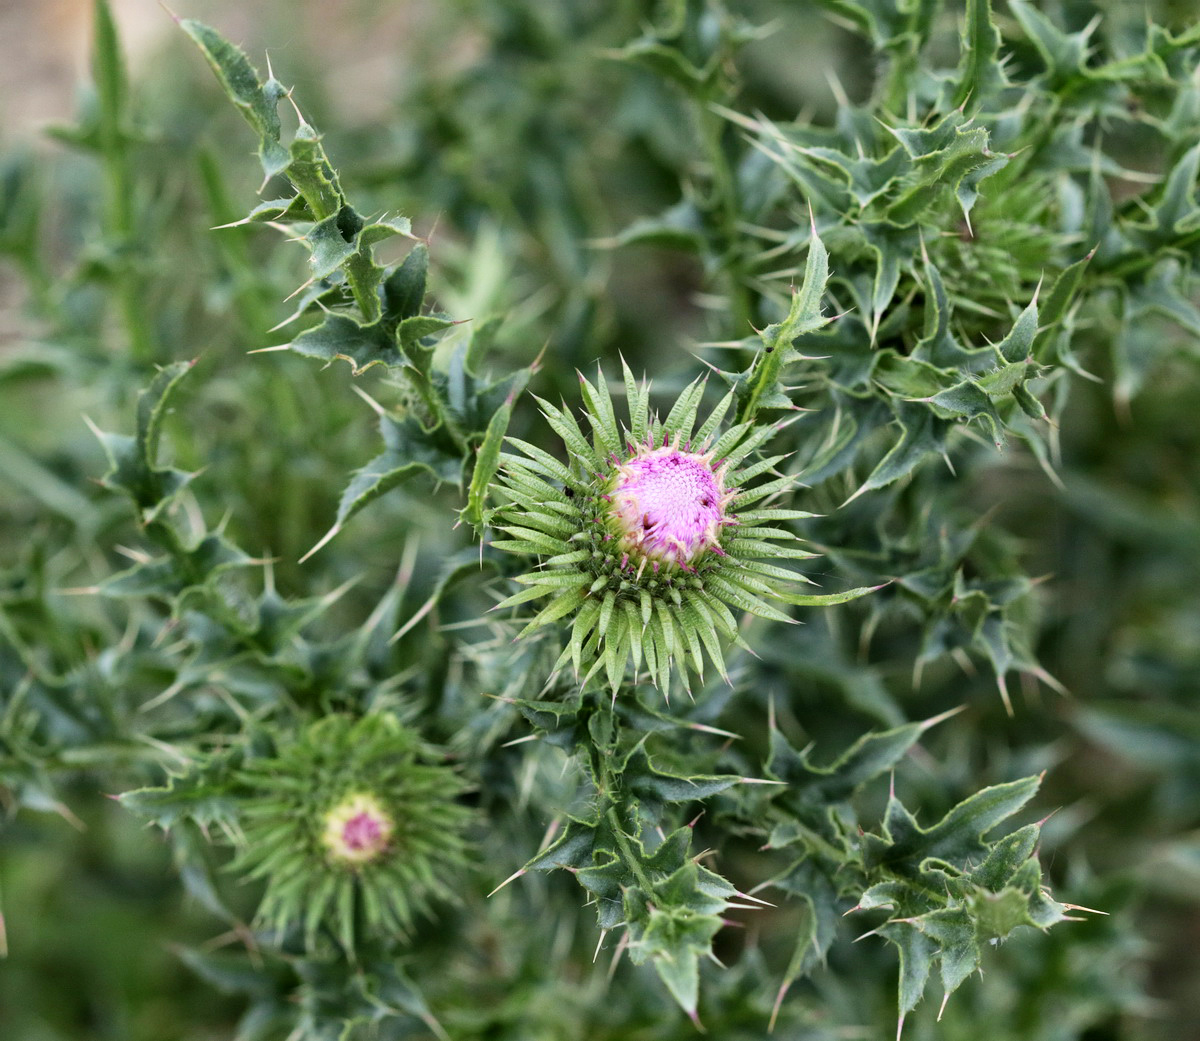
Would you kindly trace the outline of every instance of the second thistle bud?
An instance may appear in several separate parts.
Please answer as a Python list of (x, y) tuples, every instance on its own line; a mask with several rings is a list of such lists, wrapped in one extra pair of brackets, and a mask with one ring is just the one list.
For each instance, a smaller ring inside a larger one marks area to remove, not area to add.
[(347, 951), (364, 939), (386, 941), (404, 935), (435, 899), (454, 898), (468, 850), (464, 832), (472, 812), (459, 801), (464, 783), (418, 735), (393, 715), (380, 712), (358, 718), (337, 714), (312, 721), (295, 733), (277, 738), (274, 754), (253, 757), (241, 766), (237, 783), (246, 793), (241, 823), (242, 844), (234, 869), (267, 882), (256, 921), (281, 939), (301, 932), (305, 947), (313, 951), (333, 937)]

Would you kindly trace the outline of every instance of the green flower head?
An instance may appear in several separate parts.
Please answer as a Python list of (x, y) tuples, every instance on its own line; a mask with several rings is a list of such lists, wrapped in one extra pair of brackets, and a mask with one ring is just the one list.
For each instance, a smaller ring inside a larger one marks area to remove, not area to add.
[(689, 669), (702, 677), (706, 657), (725, 676), (722, 640), (740, 641), (735, 610), (785, 622), (793, 620), (778, 604), (840, 602), (867, 590), (827, 597), (802, 597), (786, 590), (805, 577), (772, 561), (813, 557), (781, 523), (813, 515), (768, 504), (794, 486), (793, 479), (773, 472), (785, 456), (753, 457), (779, 427), (748, 422), (721, 428), (735, 397), (729, 393), (697, 427), (704, 380), (695, 381), (684, 390), (664, 420), (650, 414), (648, 385), (638, 385), (625, 365), (629, 413), (628, 423), (619, 426), (606, 384), (579, 377), (592, 437), (587, 437), (570, 411), (539, 399), (544, 416), (564, 443), (569, 461), (516, 438), (508, 439), (522, 454), (502, 453), (500, 481), (508, 501), (493, 514), (493, 524), (508, 537), (493, 542), (497, 548), (541, 558), (537, 568), (516, 580), (527, 587), (499, 604), (501, 609), (549, 597), (521, 634), (569, 619), (569, 637), (557, 667), (571, 663), (585, 683), (602, 670), (615, 693), (631, 664), (635, 677), (643, 668), (666, 693), (673, 668), (687, 682)]
[(465, 860), (464, 830), (471, 812), (457, 801), (464, 785), (451, 769), (438, 763), (416, 734), (389, 715), (376, 714), (358, 720), (334, 715), (312, 724), (271, 756), (252, 760), (241, 769), (238, 784), (247, 791), (241, 823), (246, 843), (233, 866), (253, 878), (266, 878), (267, 887), (258, 914), (259, 921), (281, 933), (302, 926), (307, 947), (314, 948), (324, 928), (350, 950), (362, 931), (379, 941), (403, 935), (432, 899), (452, 897), (454, 879)]

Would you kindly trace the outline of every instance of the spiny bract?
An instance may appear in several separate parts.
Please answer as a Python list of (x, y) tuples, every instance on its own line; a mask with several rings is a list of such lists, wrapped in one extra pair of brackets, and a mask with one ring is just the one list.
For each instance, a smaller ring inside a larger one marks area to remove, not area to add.
[(257, 917), (280, 933), (302, 926), (306, 947), (315, 948), (320, 929), (327, 925), (345, 949), (354, 948), (356, 931), (363, 927), (373, 936), (404, 934), (431, 899), (452, 897), (451, 880), (464, 864), (466, 845), (462, 834), (471, 812), (456, 800), (465, 786), (452, 769), (433, 761), (433, 754), (416, 733), (391, 716), (378, 713), (359, 719), (338, 715), (317, 721), (272, 756), (252, 760), (240, 770), (239, 785), (247, 791), (242, 827), (245, 844), (233, 867), (268, 883)]
[(771, 601), (806, 604), (840, 602), (867, 590), (825, 597), (803, 597), (783, 590), (782, 584), (808, 581), (803, 575), (762, 559), (805, 559), (813, 556), (779, 522), (810, 517), (811, 513), (762, 505), (794, 487), (794, 478), (780, 475), (751, 486), (753, 479), (772, 472), (784, 455), (769, 456), (741, 465), (780, 428), (746, 421), (719, 432), (735, 394), (729, 393), (696, 429), (705, 382), (697, 379), (682, 392), (664, 421), (650, 413), (648, 384), (638, 385), (627, 365), (624, 369), (630, 419), (620, 427), (603, 377), (594, 385), (581, 375), (580, 384), (592, 435), (589, 440), (570, 411), (539, 399), (544, 416), (565, 444), (570, 461), (564, 464), (547, 451), (513, 437), (507, 440), (524, 454), (502, 453), (500, 480), (509, 502), (495, 511), (492, 523), (509, 537), (492, 543), (499, 549), (542, 557), (537, 569), (516, 579), (527, 588), (502, 601), (500, 609), (551, 597), (520, 635), (574, 615), (557, 669), (570, 662), (586, 683), (603, 669), (614, 692), (632, 663), (635, 676), (644, 662), (651, 678), (667, 693), (673, 663), (687, 684), (688, 667), (702, 677), (705, 653), (724, 677), (722, 638), (741, 643), (733, 609), (788, 623), (793, 619)]

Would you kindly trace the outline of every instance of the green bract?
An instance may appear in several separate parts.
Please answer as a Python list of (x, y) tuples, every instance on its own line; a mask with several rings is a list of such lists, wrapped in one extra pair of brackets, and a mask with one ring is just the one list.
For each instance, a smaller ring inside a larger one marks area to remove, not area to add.
[[(539, 400), (544, 416), (564, 443), (569, 461), (565, 464), (549, 452), (516, 438), (507, 439), (523, 454), (501, 453), (501, 487), (510, 502), (493, 512), (492, 524), (510, 537), (494, 541), (495, 548), (541, 557), (540, 566), (517, 580), (527, 587), (499, 604), (502, 609), (550, 597), (520, 634), (570, 618), (570, 635), (556, 669), (570, 662), (585, 684), (602, 670), (614, 692), (631, 664), (635, 678), (644, 665), (650, 679), (668, 694), (673, 666), (687, 685), (689, 669), (703, 677), (705, 656), (724, 677), (723, 638), (741, 644), (735, 610), (782, 622), (794, 621), (779, 605), (840, 603), (871, 591), (867, 587), (825, 596), (800, 596), (788, 588), (808, 578), (775, 562), (815, 557), (781, 523), (813, 516), (809, 513), (772, 505), (795, 486), (795, 480), (774, 470), (786, 455), (755, 458), (755, 452), (777, 432), (779, 425), (745, 422), (721, 428), (736, 395), (728, 393), (697, 427), (706, 381), (698, 378), (683, 391), (664, 420), (651, 414), (649, 385), (639, 384), (624, 365), (629, 421), (619, 426), (607, 385), (579, 377), (591, 434), (589, 440), (570, 410)], [(632, 471), (658, 464), (688, 471), (687, 477)]]
[(315, 722), (271, 756), (248, 761), (236, 779), (245, 792), (240, 819), (244, 842), (233, 867), (252, 878), (265, 878), (267, 887), (257, 917), (279, 934), (302, 927), (306, 947), (315, 948), (322, 928), (329, 928), (345, 949), (352, 949), (361, 930), (372, 936), (405, 934), (432, 899), (454, 896), (453, 880), (464, 864), (466, 845), (462, 834), (471, 812), (456, 801), (464, 786), (453, 770), (437, 763), (415, 733), (391, 716), (376, 714), (357, 720), (337, 714)]

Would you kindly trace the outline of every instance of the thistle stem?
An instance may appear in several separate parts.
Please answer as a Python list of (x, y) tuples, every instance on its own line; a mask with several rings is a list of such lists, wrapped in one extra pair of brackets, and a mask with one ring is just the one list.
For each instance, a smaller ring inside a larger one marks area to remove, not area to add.
[(741, 202), (736, 175), (724, 146), (725, 121), (704, 101), (700, 101), (698, 114), (705, 153), (711, 169), (716, 206), (714, 216), (719, 219), (721, 264), (726, 277), (729, 302), (729, 318), (734, 338), (746, 335), (747, 328), (753, 326), (753, 302), (749, 288), (745, 282), (745, 260), (743, 255), (742, 238), (737, 232), (741, 217)]
[(97, 0), (95, 7), (96, 32), (93, 48), (92, 64), (97, 94), (97, 135), (108, 195), (106, 216), (107, 232), (116, 259), (113, 267), (118, 301), (133, 357), (142, 362), (153, 360), (154, 348), (144, 291), (144, 279), (137, 267), (139, 260), (138, 224), (134, 204), (134, 183), (126, 122), (127, 77), (114, 23), (106, 0)]
[[(294, 186), (306, 202), (316, 221), (321, 221), (333, 216), (345, 205), (345, 198), (332, 167), (318, 138), (314, 143), (317, 159), (311, 164), (294, 163), (287, 173)], [(365, 322), (370, 324), (378, 320), (381, 314), (381, 307), (376, 288), (375, 266), (372, 259), (369, 246), (363, 246), (343, 264), (348, 285)], [(317, 171), (325, 172), (325, 176), (320, 176)]]

